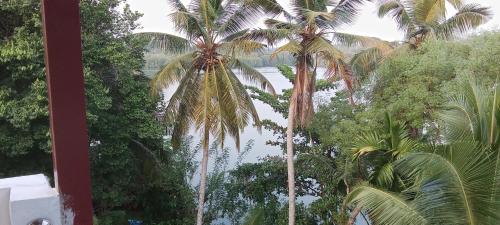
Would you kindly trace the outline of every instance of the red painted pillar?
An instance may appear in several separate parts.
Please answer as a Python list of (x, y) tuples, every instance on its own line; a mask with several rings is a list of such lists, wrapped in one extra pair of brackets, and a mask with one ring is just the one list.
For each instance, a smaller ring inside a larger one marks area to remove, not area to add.
[(79, 5), (79, 0), (42, 0), (42, 8), (43, 26), (45, 49), (45, 59), (49, 97), (49, 106), (54, 170), (56, 187), (61, 195), (63, 206), (63, 225), (92, 225), (92, 205), (89, 167), (88, 140), (86, 121), (84, 85), (82, 62)]

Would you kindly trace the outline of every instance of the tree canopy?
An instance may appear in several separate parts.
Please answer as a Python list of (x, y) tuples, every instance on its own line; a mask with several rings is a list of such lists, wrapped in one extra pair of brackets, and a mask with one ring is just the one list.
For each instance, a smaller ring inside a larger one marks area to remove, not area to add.
[[(141, 15), (132, 11), (126, 6), (121, 9), (122, 0), (108, 0), (102, 1), (82, 0), (81, 5), (84, 73), (87, 105), (87, 113), (94, 211), (99, 219), (99, 224), (115, 224), (128, 219), (130, 214), (153, 223), (162, 222), (166, 224), (183, 224), (192, 222), (193, 194), (180, 164), (175, 161), (175, 153), (163, 146), (164, 125), (157, 120), (157, 110), (161, 99), (149, 95), (149, 80), (140, 72), (144, 64), (143, 50), (146, 43), (134, 39), (129, 36), (138, 25), (137, 20)], [(0, 5), (0, 16), (10, 19), (1, 21), (0, 45), (0, 177), (5, 177), (43, 172), (47, 176), (52, 177), (51, 146), (50, 142), (48, 108), (39, 2)]]

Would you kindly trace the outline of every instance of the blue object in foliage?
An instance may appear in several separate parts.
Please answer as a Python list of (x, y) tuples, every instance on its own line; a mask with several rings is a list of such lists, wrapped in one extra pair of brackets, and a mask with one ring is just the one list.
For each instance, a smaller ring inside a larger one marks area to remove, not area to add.
[(138, 220), (128, 220), (129, 224), (132, 225), (141, 225), (144, 223), (142, 221)]

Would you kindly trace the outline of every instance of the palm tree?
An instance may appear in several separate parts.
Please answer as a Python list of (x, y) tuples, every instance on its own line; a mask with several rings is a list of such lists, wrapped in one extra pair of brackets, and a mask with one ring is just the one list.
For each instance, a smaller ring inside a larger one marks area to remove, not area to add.
[(450, 102), (447, 104), (446, 109), (442, 114), (443, 121), (447, 124), (447, 130), (445, 130), (446, 141), (450, 142), (472, 137), (477, 142), (479, 142), (486, 146), (491, 146), (492, 150), (496, 152), (500, 149), (500, 113), (500, 89), (496, 83), (494, 87), (486, 89), (478, 85), (474, 84), (474, 81), (469, 81), (469, 83), (462, 83), (460, 87), (463, 92), (462, 94), (451, 98)]
[[(404, 124), (395, 121), (389, 113), (386, 112), (384, 128), (376, 132), (367, 132), (356, 137), (352, 151), (353, 157), (358, 163), (358, 173), (365, 174), (369, 173), (366, 178), (361, 178), (367, 180), (371, 185), (393, 191), (398, 191), (403, 190), (405, 186), (402, 178), (394, 169), (394, 162), (413, 150), (418, 147), (418, 143), (410, 138)], [(348, 225), (353, 225), (361, 209), (356, 207), (351, 213)], [(347, 194), (349, 194), (350, 188), (348, 188)]]
[(165, 109), (165, 118), (172, 126), (172, 144), (178, 147), (181, 138), (193, 127), (202, 133), (203, 156), (201, 166), (197, 220), (198, 225), (203, 224), (203, 215), (210, 135), (215, 136), (218, 142), (223, 144), (226, 134), (234, 138), (238, 149), (240, 144), (239, 134), (251, 121), (260, 128), (258, 115), (250, 97), (245, 88), (232, 69), (240, 70), (240, 77), (252, 82), (259, 84), (273, 94), (274, 90), (266, 78), (256, 70), (239, 60), (238, 56), (259, 50), (266, 46), (261, 43), (243, 38), (247, 30), (243, 28), (248, 25), (259, 15), (263, 13), (263, 9), (272, 9), (271, 3), (266, 0), (242, 1), (192, 0), (188, 9), (180, 0), (169, 0), (170, 4), (176, 11), (170, 15), (173, 23), (177, 31), (184, 35), (183, 37), (162, 33), (142, 33), (137, 35), (150, 39), (152, 47), (161, 48), (167, 52), (176, 54), (151, 81), (153, 93), (157, 94), (174, 84), (178, 84)]
[(254, 30), (247, 36), (253, 40), (260, 41), (266, 41), (269, 45), (274, 45), (282, 41), (287, 41), (284, 45), (276, 49), (272, 56), (285, 52), (293, 55), (296, 61), (296, 74), (293, 84), (293, 88), (288, 110), (287, 143), (288, 184), (289, 198), (289, 224), (295, 224), (295, 186), (293, 156), (294, 158), (293, 143), (293, 131), (296, 126), (307, 127), (313, 115), (313, 96), (318, 66), (325, 65), (327, 69), (326, 76), (330, 81), (342, 79), (348, 89), (352, 90), (352, 73), (349, 67), (346, 56), (331, 43), (328, 39), (333, 37), (337, 43), (351, 42), (361, 39), (359, 36), (336, 32), (335, 29), (342, 25), (351, 23), (356, 15), (359, 7), (364, 0), (343, 0), (339, 1), (321, 0), (295, 0), (291, 2), (294, 11), (288, 12), (282, 7), (273, 7), (281, 12), (280, 16), (284, 17), (287, 21), (282, 21), (275, 18), (264, 20), (267, 28)]
[(446, 123), (445, 144), (439, 145), (428, 145), (421, 151), (409, 153), (396, 162), (396, 170), (407, 177), (407, 181), (411, 181), (412, 185), (400, 193), (395, 193), (366, 184), (358, 185), (346, 199), (346, 203), (360, 207), (369, 212), (372, 220), (378, 224), (429, 224), (492, 225), (497, 224), (500, 219), (499, 189), (498, 176), (499, 157), (498, 142), (500, 106), (497, 99), (500, 89), (496, 86), (492, 89), (486, 90), (473, 83), (467, 83), (462, 86), (463, 93), (451, 100), (448, 110), (442, 112)]
[(445, 132), (445, 141), (452, 142), (467, 139), (471, 139), (481, 144), (489, 149), (489, 157), (495, 161), (494, 172), (494, 179), (495, 189), (492, 198), (497, 204), (497, 211), (500, 211), (500, 178), (500, 90), (498, 79), (494, 87), (486, 89), (476, 84), (472, 81), (461, 84), (461, 90), (463, 90), (463, 94), (452, 98), (446, 110), (442, 116), (444, 121), (447, 125)]
[[(381, 62), (386, 58), (398, 50), (413, 49), (418, 48), (426, 39), (431, 38), (451, 39), (460, 34), (463, 34), (480, 25), (485, 23), (492, 16), (489, 8), (480, 6), (479, 4), (465, 4), (463, 0), (379, 0), (379, 4), (378, 17), (391, 16), (397, 24), (399, 29), (405, 34), (405, 41), (401, 44), (372, 39), (370, 43), (363, 43), (367, 48), (354, 56), (350, 63), (355, 72), (362, 75), (366, 75), (374, 71)], [(446, 1), (457, 11), (453, 16), (448, 17), (448, 11), (446, 8)]]
[(366, 169), (369, 173), (368, 181), (373, 185), (395, 191), (402, 189), (402, 179), (394, 170), (394, 162), (413, 150), (418, 147), (418, 143), (410, 138), (404, 124), (394, 121), (388, 112), (385, 117), (385, 124), (384, 129), (378, 132), (371, 132), (359, 135), (355, 141), (355, 146), (353, 149), (353, 159), (358, 160), (365, 159), (366, 164)]
[[(409, 1), (393, 0), (380, 0), (378, 16), (381, 17), (391, 15), (397, 23), (399, 29), (405, 33), (406, 40), (412, 45), (418, 47), (424, 39), (430, 37), (447, 38), (453, 38), (457, 34), (462, 34), (486, 22), (490, 18), (491, 13), (487, 7), (483, 7), (478, 4), (465, 4), (463, 0), (413, 0)], [(453, 16), (447, 18), (448, 12), (446, 8), (446, 1), (457, 11)]]

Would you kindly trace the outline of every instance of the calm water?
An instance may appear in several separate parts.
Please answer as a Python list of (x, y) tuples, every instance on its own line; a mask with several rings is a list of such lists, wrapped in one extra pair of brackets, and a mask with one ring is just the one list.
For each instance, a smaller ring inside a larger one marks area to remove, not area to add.
[[(266, 145), (266, 141), (271, 140), (276, 140), (277, 137), (272, 132), (263, 128), (260, 134), (255, 127), (249, 126), (240, 134), (241, 151), (247, 143), (252, 140), (253, 142), (253, 148), (245, 156), (242, 161), (244, 163), (254, 163), (267, 156), (283, 156), (283, 151), (277, 146)], [(284, 77), (281, 74), (276, 67), (262, 67), (256, 69), (260, 72), (269, 80), (276, 90), (277, 94), (282, 94), (282, 90), (291, 88), (292, 84)], [(255, 106), (261, 120), (268, 119), (273, 121), (284, 127), (286, 126), (287, 122), (281, 115), (273, 111), (273, 109), (268, 105), (258, 100), (253, 100)], [(237, 151), (235, 145), (234, 140), (228, 137), (225, 142), (225, 147), (229, 148), (229, 168), (233, 168), (238, 160), (239, 153)], [(315, 101), (319, 102), (323, 102), (331, 97), (334, 92), (320, 92), (315, 95)], [(194, 144), (199, 142), (201, 136), (200, 133), (193, 130), (190, 134), (194, 136)], [(209, 162), (209, 172), (213, 165), (213, 159), (211, 158)], [(199, 181), (196, 177), (193, 181), (193, 185), (197, 185)], [(202, 156), (200, 152), (197, 157), (197, 160), (200, 161)], [(318, 69), (320, 76), (324, 70)], [(172, 91), (166, 91), (167, 95)]]

